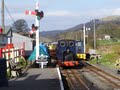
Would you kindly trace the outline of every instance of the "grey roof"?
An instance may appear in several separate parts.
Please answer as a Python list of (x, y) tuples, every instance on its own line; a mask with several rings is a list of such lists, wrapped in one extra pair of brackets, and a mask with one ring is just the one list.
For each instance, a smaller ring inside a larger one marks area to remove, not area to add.
[(27, 36), (20, 35), (19, 33), (14, 33), (13, 31), (13, 36), (16, 36), (24, 39), (28, 39), (32, 41), (32, 40), (36, 40), (34, 39), (33, 39)]
[[(9, 33), (7, 32), (10, 30), (11, 26), (5, 26), (5, 29), (3, 34)], [(2, 27), (1, 25), (0, 27)]]
[(12, 30), (10, 26), (6, 26), (4, 31), (1, 35), (0, 33), (0, 36), (12, 36)]
[(58, 44), (58, 42), (51, 42), (48, 44)]

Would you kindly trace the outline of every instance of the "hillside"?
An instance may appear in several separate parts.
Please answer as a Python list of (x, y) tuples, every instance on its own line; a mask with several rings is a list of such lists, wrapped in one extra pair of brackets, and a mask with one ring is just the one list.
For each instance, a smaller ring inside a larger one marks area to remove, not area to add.
[[(120, 27), (120, 16), (107, 16), (109, 17), (100, 18), (102, 19), (97, 19), (95, 20), (96, 32), (96, 37), (98, 38), (102, 38), (100, 37), (106, 34), (112, 36), (110, 37), (120, 38), (120, 31), (119, 33)], [(42, 32), (41, 33), (42, 36), (45, 37), (52, 39), (53, 41), (56, 40), (54, 41), (61, 39), (76, 39), (80, 40), (82, 36), (81, 37), (82, 33), (82, 31), (81, 33), (83, 26), (83, 24), (80, 24), (78, 25), (65, 30), (59, 30)], [(93, 36), (93, 27), (94, 23), (93, 25), (93, 20), (90, 21), (85, 23), (86, 27), (86, 28), (90, 28), (89, 34), (89, 38), (91, 39), (92, 42)]]
[(48, 36), (46, 37), (50, 36), (54, 37), (59, 34), (63, 32), (65, 32), (65, 30), (55, 30), (51, 31), (46, 31), (40, 32), (40, 35), (44, 37), (45, 37)]
[[(82, 31), (83, 28), (83, 24), (78, 24), (80, 25), (77, 25), (68, 29), (62, 30), (58, 30), (48, 31), (40, 32), (40, 34), (44, 37), (51, 37), (52, 39), (52, 37), (56, 38), (60, 38), (58, 36), (63, 34), (66, 33), (73, 32), (77, 32)], [(85, 23), (86, 27), (87, 28), (91, 28), (92, 32), (93, 30), (93, 21), (92, 20), (89, 22)], [(101, 22), (101, 21), (97, 19), (95, 20), (97, 25), (98, 24)]]

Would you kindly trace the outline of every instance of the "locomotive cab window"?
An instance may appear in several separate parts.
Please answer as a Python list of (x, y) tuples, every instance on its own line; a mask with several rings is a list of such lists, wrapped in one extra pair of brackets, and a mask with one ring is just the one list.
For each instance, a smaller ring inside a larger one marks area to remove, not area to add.
[(61, 47), (65, 47), (65, 42), (63, 41), (61, 41), (60, 44)]
[(76, 45), (77, 46), (82, 46), (82, 43), (81, 42), (77, 42)]

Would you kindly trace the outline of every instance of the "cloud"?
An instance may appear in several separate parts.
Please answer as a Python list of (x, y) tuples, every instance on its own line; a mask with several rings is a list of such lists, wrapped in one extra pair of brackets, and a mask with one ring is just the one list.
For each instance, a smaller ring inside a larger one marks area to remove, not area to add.
[(109, 2), (113, 3), (117, 3), (120, 2), (120, 0), (110, 0)]
[(87, 21), (97, 18), (95, 19), (100, 19), (100, 18), (112, 15), (113, 9), (109, 9), (106, 8), (102, 9), (97, 9), (91, 10), (81, 11), (79, 14), (80, 16), (76, 18), (80, 18), (86, 20), (84, 21), (88, 20)]
[[(7, 14), (5, 18), (5, 23), (6, 25), (12, 25), (14, 23), (14, 21), (18, 20), (18, 19), (24, 19), (31, 26), (31, 24), (35, 22), (35, 16), (31, 16), (31, 15), (25, 15), (24, 13), (11, 13), (12, 18)], [(13, 17), (13, 20), (12, 20)], [(13, 20), (15, 20), (13, 21)]]
[(78, 16), (78, 13), (67, 11), (54, 11), (50, 12), (46, 12), (46, 16), (49, 16), (56, 17), (54, 16), (59, 17), (63, 17), (70, 16), (68, 17), (73, 16)]
[(120, 8), (117, 8), (113, 10), (112, 15), (120, 15)]
[[(23, 19), (27, 20), (32, 19), (36, 18), (35, 17), (30, 15), (25, 15), (25, 13), (12, 13), (11, 15), (13, 19), (14, 17), (14, 20)], [(8, 15), (6, 15), (5, 19), (8, 20), (12, 18)]]
[[(54, 11), (45, 11), (44, 14), (45, 12), (45, 16), (42, 20), (41, 22), (42, 26), (41, 24), (42, 28), (41, 26), (42, 29), (40, 30), (45, 30), (64, 29), (69, 28), (73, 26), (77, 25), (81, 23), (84, 23), (95, 18), (99, 18), (98, 19), (103, 17), (113, 15), (118, 15), (116, 14), (120, 15), (120, 8), (116, 8), (112, 9), (114, 8), (109, 9), (105, 8), (107, 9), (96, 9), (92, 10), (80, 11), (77, 12), (73, 11), (62, 10)], [(17, 10), (15, 14), (15, 12), (11, 12), (11, 14), (15, 21), (19, 19), (25, 19), (28, 23), (30, 27), (31, 25), (31, 24), (35, 22), (35, 16), (27, 15), (24, 14), (24, 10), (23, 12), (19, 12), (18, 14)], [(9, 22), (10, 23), (11, 23), (11, 19), (9, 15), (6, 15), (5, 19), (6, 19), (8, 25), (8, 20)]]

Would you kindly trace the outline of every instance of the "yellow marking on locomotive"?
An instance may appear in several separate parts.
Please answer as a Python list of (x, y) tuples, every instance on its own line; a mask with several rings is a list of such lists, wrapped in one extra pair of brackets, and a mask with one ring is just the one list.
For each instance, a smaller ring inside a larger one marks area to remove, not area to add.
[(56, 49), (56, 45), (51, 44), (51, 45), (48, 46), (50, 50), (55, 50)]
[(86, 54), (77, 54), (77, 57), (80, 59), (86, 59)]

